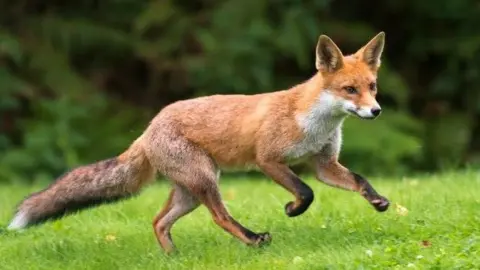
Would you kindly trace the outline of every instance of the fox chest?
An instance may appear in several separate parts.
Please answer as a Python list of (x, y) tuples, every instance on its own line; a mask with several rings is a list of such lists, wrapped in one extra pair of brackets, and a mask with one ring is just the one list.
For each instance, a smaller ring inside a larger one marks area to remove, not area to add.
[(321, 152), (324, 147), (331, 141), (330, 138), (334, 132), (329, 130), (327, 131), (319, 131), (318, 133), (310, 134), (305, 134), (303, 138), (299, 141), (292, 144), (288, 149), (285, 154), (286, 159), (291, 163), (299, 163), (304, 161), (310, 157), (316, 154)]
[(329, 119), (326, 121), (311, 121), (300, 119), (299, 121), (299, 125), (302, 129), (302, 138), (290, 145), (285, 152), (285, 158), (290, 164), (294, 164), (302, 162), (311, 157), (321, 152), (327, 145), (332, 144), (337, 148), (340, 140), (341, 140), (341, 131), (342, 119)]

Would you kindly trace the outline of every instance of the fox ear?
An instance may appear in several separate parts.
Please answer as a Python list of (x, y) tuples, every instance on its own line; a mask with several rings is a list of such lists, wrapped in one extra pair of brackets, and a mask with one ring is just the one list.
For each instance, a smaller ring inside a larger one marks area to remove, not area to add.
[(362, 48), (360, 49), (358, 53), (360, 57), (372, 70), (376, 70), (380, 67), (381, 61), (380, 59), (382, 54), (385, 42), (385, 32), (381, 32), (378, 34), (372, 39)]
[(325, 35), (320, 35), (316, 48), (316, 66), (317, 70), (324, 72), (333, 72), (343, 67), (343, 54), (333, 41), (329, 37)]

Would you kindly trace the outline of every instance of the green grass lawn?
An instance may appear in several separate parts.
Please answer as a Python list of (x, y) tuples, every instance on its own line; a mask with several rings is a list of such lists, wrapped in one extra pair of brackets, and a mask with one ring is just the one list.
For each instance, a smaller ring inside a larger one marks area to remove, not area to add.
[(148, 188), (139, 196), (130, 200), (85, 211), (55, 222), (20, 232), (8, 232), (4, 230), (11, 217), (12, 210), (21, 198), (39, 187), (0, 186), (0, 269), (224, 269), (480, 269), (480, 173), (467, 172), (426, 177), (398, 179), (371, 179), (372, 183), (379, 193), (389, 198), (392, 204), (386, 213), (378, 213), (358, 194), (332, 188), (311, 179), (306, 179), (315, 191), (316, 198), (307, 212), (295, 218), (288, 218), (283, 211), (284, 204), (292, 199), (291, 195), (272, 182), (264, 179), (231, 179), (221, 184), (223, 196), (232, 215), (243, 224), (255, 231), (269, 231), (274, 239), (270, 245), (260, 248), (249, 247), (236, 240), (215, 225), (206, 209), (202, 207), (179, 221), (171, 232), (180, 253), (169, 256), (163, 255), (152, 233), (151, 220), (166, 199), (168, 190), (166, 182)]

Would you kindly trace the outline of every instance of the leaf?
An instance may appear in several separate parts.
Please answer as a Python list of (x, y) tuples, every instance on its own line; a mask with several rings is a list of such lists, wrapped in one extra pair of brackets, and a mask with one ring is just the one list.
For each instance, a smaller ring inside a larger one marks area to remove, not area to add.
[(22, 48), (21, 43), (18, 39), (18, 38), (6, 31), (2, 29), (0, 29), (0, 57), (4, 55), (6, 55), (13, 60), (16, 65), (20, 64), (24, 54)]
[(396, 206), (396, 213), (399, 215), (404, 216), (408, 215), (408, 209), (405, 207), (397, 203), (395, 206)]
[(162, 1), (155, 1), (151, 2), (137, 18), (134, 24), (135, 29), (139, 35), (146, 31), (150, 27), (156, 25), (162, 25), (171, 18), (176, 12), (175, 8), (170, 1), (166, 0)]
[(226, 193), (225, 199), (228, 200), (234, 200), (236, 196), (236, 190), (233, 188), (229, 188)]
[(370, 250), (366, 250), (366, 252), (365, 252), (368, 257), (372, 257), (373, 255), (373, 251), (369, 249)]
[(295, 256), (293, 259), (293, 264), (299, 264), (304, 262), (304, 259), (303, 258), (299, 256)]
[(105, 240), (108, 242), (112, 242), (116, 240), (117, 239), (115, 235), (111, 234), (109, 234), (105, 236)]
[(39, 77), (43, 85), (48, 87), (48, 89), (59, 95), (66, 94), (78, 97), (86, 94), (94, 90), (94, 86), (77, 73), (70, 64), (68, 55), (64, 53), (56, 51), (49, 43), (41, 43), (30, 47), (29, 50), (31, 54), (31, 58), (30, 67), (42, 75)]
[(421, 243), (422, 246), (425, 247), (430, 247), (432, 245), (430, 241), (428, 240), (422, 240)]
[(28, 95), (29, 91), (28, 83), (13, 74), (6, 68), (0, 66), (0, 81), (2, 86), (0, 88), (0, 108), (5, 109), (10, 109), (15, 108), (19, 105), (17, 99), (13, 96), (19, 94)]

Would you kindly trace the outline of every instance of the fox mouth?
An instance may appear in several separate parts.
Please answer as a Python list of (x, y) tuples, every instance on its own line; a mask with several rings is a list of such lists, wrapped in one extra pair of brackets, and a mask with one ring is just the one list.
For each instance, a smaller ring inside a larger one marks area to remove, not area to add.
[(349, 114), (357, 117), (361, 119), (372, 120), (376, 118), (378, 116), (371, 115), (373, 116), (363, 116), (359, 115), (357, 111), (352, 109), (347, 109), (347, 110)]

